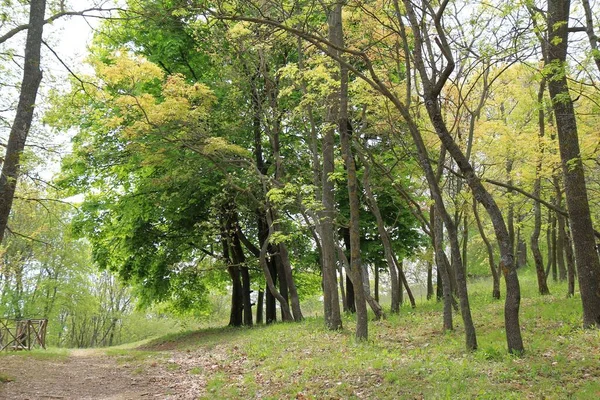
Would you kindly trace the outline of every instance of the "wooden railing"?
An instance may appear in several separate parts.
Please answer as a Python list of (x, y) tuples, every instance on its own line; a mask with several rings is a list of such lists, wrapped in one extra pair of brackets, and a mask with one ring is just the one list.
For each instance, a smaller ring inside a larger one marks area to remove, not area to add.
[(0, 319), (0, 351), (7, 350), (30, 350), (34, 348), (41, 348), (46, 349), (46, 331), (48, 319)]

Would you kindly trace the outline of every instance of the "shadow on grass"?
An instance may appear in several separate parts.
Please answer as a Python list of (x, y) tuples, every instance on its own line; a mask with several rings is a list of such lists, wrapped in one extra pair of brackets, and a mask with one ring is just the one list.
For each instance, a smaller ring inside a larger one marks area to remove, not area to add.
[(154, 339), (143, 345), (136, 348), (135, 350), (154, 351), (188, 350), (203, 347), (211, 348), (217, 345), (227, 345), (247, 336), (248, 332), (273, 328), (279, 324), (274, 325), (258, 325), (251, 327), (230, 327), (208, 328), (171, 334)]

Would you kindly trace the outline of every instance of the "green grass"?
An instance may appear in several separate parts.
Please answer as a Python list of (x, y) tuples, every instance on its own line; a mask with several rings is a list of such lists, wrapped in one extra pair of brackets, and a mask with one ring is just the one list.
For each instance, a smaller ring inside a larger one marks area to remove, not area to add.
[(0, 352), (0, 358), (9, 356), (13, 356), (26, 358), (30, 358), (38, 360), (54, 360), (58, 361), (62, 360), (66, 360), (69, 354), (69, 350), (65, 349), (55, 348), (48, 348), (47, 350), (41, 349), (34, 349), (30, 351), (22, 350), (24, 351), (6, 351)]
[(550, 283), (551, 296), (537, 296), (535, 276), (526, 272), (521, 275), (522, 295), (521, 324), (526, 350), (520, 358), (507, 353), (503, 323), (503, 301), (491, 300), (491, 282), (479, 280), (470, 285), (472, 311), (478, 335), (479, 350), (472, 352), (465, 351), (462, 322), (459, 315), (454, 316), (455, 331), (442, 332), (441, 305), (434, 301), (421, 304), (414, 310), (404, 307), (399, 315), (389, 315), (387, 320), (369, 323), (370, 339), (365, 343), (357, 343), (353, 337), (354, 316), (344, 316), (344, 330), (336, 332), (325, 331), (322, 318), (308, 318), (300, 324), (276, 324), (268, 327), (207, 329), (171, 335), (149, 342), (142, 348), (166, 351), (184, 351), (192, 357), (211, 357), (212, 368), (195, 367), (187, 372), (205, 379), (205, 398), (375, 398), (408, 398), (449, 399), (465, 398), (502, 399), (542, 398), (553, 399), (576, 398), (600, 398), (600, 330), (581, 330), (581, 306), (579, 297), (565, 299), (565, 285)]

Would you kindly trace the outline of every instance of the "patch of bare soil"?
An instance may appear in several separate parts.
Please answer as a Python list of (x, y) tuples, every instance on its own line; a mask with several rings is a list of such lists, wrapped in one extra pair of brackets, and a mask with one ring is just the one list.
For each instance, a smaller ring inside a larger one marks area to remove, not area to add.
[(191, 394), (185, 385), (175, 385), (174, 380), (181, 380), (184, 376), (170, 372), (163, 361), (121, 362), (115, 358), (88, 351), (77, 351), (66, 358), (44, 360), (21, 356), (7, 356), (0, 359), (0, 373), (5, 377), (10, 377), (13, 381), (0, 383), (0, 399), (22, 400), (29, 399), (95, 399), (107, 400), (152, 399), (180, 399), (197, 398), (197, 394)]

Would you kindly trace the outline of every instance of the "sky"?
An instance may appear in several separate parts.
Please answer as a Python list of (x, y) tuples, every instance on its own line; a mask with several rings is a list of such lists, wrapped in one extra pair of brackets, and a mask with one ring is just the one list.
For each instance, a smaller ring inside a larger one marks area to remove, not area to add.
[[(74, 16), (61, 18), (44, 27), (44, 38), (67, 66), (76, 73), (90, 73), (91, 69), (86, 67), (84, 63), (87, 53), (87, 47), (91, 42), (94, 30), (101, 21), (97, 18)], [(38, 109), (43, 109), (44, 97), (51, 89), (68, 90), (69, 72), (50, 51), (44, 48), (42, 64), (44, 75), (39, 99), (42, 103)], [(50, 132), (49, 135), (53, 145), (60, 146), (60, 154), (64, 156), (70, 151), (70, 140), (76, 132)], [(54, 174), (60, 170), (60, 156), (48, 161), (48, 163), (39, 173), (43, 180), (50, 180)], [(71, 9), (76, 11), (92, 7), (94, 2), (89, 0), (73, 0)], [(38, 124), (38, 129), (49, 131), (49, 128)], [(31, 141), (35, 140), (32, 136)]]

